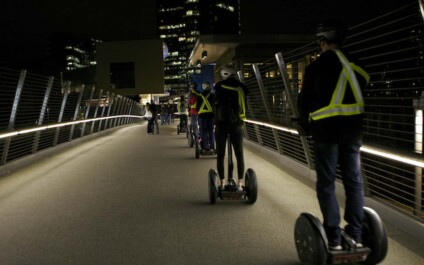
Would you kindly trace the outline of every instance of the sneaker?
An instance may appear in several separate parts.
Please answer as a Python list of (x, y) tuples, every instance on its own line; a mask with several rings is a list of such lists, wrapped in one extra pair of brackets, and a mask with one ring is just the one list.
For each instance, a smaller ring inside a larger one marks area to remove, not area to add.
[(363, 248), (364, 247), (362, 243), (356, 243), (355, 246), (355, 248)]
[(343, 250), (342, 246), (340, 245), (330, 245), (329, 248), (331, 251), (339, 251)]
[(237, 185), (237, 190), (239, 191), (243, 191), (243, 186), (240, 184)]

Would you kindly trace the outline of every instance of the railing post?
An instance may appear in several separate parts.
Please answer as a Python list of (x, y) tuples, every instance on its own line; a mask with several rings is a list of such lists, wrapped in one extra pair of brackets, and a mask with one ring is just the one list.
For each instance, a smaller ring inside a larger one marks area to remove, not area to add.
[[(261, 94), (262, 98), (267, 114), (268, 119), (271, 123), (272, 119), (272, 115), (271, 112), (269, 108), (268, 100), (267, 99), (268, 93), (264, 85), (261, 74), (259, 68), (257, 64), (252, 64), (255, 75)], [(281, 154), (282, 150), (278, 135), (278, 131), (277, 130), (273, 128), (272, 131), (275, 143), (279, 153)]]
[[(40, 112), (38, 121), (38, 125), (42, 125), (44, 121), (45, 113), (46, 112), (49, 98), (53, 83), (54, 79), (54, 77), (50, 77), (48, 81), (46, 90), (42, 105)], [(35, 137), (33, 145), (32, 153), (34, 153), (37, 151), (39, 143), (39, 141), (41, 133), (40, 131), (37, 131)]]
[[(98, 117), (97, 116), (98, 111), (100, 104), (102, 94), (103, 90), (101, 88), (99, 91), (97, 104), (95, 110), (93, 117), (94, 118)], [(91, 134), (94, 132), (95, 121), (93, 121), (91, 125), (90, 135)]]
[[(113, 92), (110, 98), (109, 106), (107, 114), (107, 117), (110, 117), (110, 113), (112, 112), (112, 109), (114, 105), (115, 98), (115, 94)], [(105, 129), (107, 129), (108, 124), (110, 120), (111, 119), (107, 119), (105, 122)]]
[[(88, 107), (87, 105), (84, 117), (85, 121), (88, 118), (90, 109), (95, 89), (95, 86), (92, 86), (90, 93), (88, 103)], [(84, 122), (82, 128), (80, 136), (83, 137), (85, 133), (86, 123), (87, 122)]]
[[(286, 91), (287, 98), (289, 102), (289, 105), (292, 111), (295, 118), (299, 118), (299, 112), (298, 114), (297, 106), (294, 101), (293, 96), (294, 93), (289, 81), (289, 79), (285, 63), (281, 53), (280, 52), (275, 54), (276, 59), (283, 81)], [(309, 168), (313, 168), (310, 149), (309, 144), (306, 137), (304, 136), (300, 136), (300, 138), (304, 151), (304, 152), (308, 165)]]
[[(67, 100), (69, 94), (70, 86), (70, 82), (66, 82), (65, 86), (64, 86), (63, 96), (60, 112), (59, 111), (58, 123), (61, 123), (63, 118), (65, 108)], [(54, 139), (53, 143), (53, 147), (57, 145), (60, 129), (60, 127), (57, 127), (56, 130)]]
[[(108, 109), (110, 109), (109, 105), (111, 100), (109, 97), (109, 91), (107, 91), (106, 94), (106, 100), (108, 105)], [(102, 117), (104, 117), (105, 109), (106, 109), (106, 105), (104, 105), (102, 109), (101, 116)], [(101, 131), (101, 127), (103, 120), (100, 120), (99, 122), (98, 131)], [(106, 121), (107, 123), (107, 120)]]
[[(20, 100), (22, 93), (23, 88), (27, 72), (26, 70), (21, 70), (20, 75), (15, 94), (14, 102), (13, 103), (9, 121), (9, 123), (7, 131), (11, 132), (15, 129), (14, 128), (16, 120), (17, 112), (19, 105)], [(1, 165), (3, 165), (6, 163), (10, 146), (11, 141), (11, 137), (7, 137), (5, 140), (4, 145), (1, 161)]]
[[(76, 106), (74, 114), (73, 121), (76, 121), (78, 118), (79, 110), (82, 99), (84, 93), (85, 85), (82, 85), (80, 93)], [(74, 123), (71, 127), (69, 138), (69, 140), (70, 142), (73, 138), (74, 131), (75, 127)]]
[[(122, 106), (123, 99), (121, 95), (120, 97), (118, 94), (117, 98), (118, 104), (117, 102), (116, 112), (113, 113), (116, 115), (120, 115)], [(119, 118), (115, 118), (113, 123), (113, 127), (116, 127), (118, 123)]]
[[(252, 117), (254, 117), (254, 113), (252, 111), (251, 103), (249, 97), (249, 95), (247, 95), (246, 99), (246, 103), (248, 107), (249, 115)], [(244, 83), (244, 79), (242, 71), (237, 71), (238, 78), (240, 82)], [(249, 134), (248, 136), (246, 125), (243, 126), (244, 134), (246, 139), (249, 139)], [(254, 126), (256, 126), (255, 124)], [(256, 128), (255, 129), (256, 131)]]

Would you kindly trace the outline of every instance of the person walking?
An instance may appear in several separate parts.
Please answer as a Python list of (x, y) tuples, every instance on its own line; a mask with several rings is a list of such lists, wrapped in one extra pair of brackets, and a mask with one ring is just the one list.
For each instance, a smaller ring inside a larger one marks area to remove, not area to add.
[(235, 156), (237, 161), (237, 166), (238, 180), (237, 184), (239, 192), (243, 190), (244, 159), (242, 127), (246, 118), (246, 110), (245, 105), (248, 88), (242, 83), (236, 79), (236, 70), (231, 67), (223, 67), (219, 72), (222, 80), (217, 83), (214, 88), (215, 92), (214, 117), (215, 121), (215, 135), (217, 158), (217, 169), (221, 184), (220, 188), (224, 190), (226, 183), (224, 169), (224, 160), (225, 156), (227, 139), (229, 139), (233, 147)]
[(298, 96), (300, 135), (312, 135), (315, 159), (315, 168), (317, 176), (316, 189), (319, 205), (324, 219), (323, 225), (329, 241), (329, 247), (333, 250), (342, 250), (340, 230), (339, 226), (341, 219), (335, 192), (336, 168), (339, 164), (346, 197), (344, 218), (347, 223), (345, 230), (356, 242), (357, 247), (362, 247), (362, 224), (364, 216), (364, 203), (363, 180), (361, 173), (360, 154), (360, 149), (362, 142), (362, 127), (364, 112), (364, 101), (361, 90), (365, 88), (369, 81), (369, 75), (359, 66), (357, 61), (342, 48), (345, 37), (346, 31), (339, 21), (329, 21), (320, 24), (316, 31), (321, 55), (306, 68), (303, 86)]
[(214, 94), (211, 93), (211, 87), (209, 82), (204, 82), (202, 85), (202, 93), (200, 93), (198, 97), (196, 106), (198, 113), (198, 121), (200, 129), (201, 147), (202, 150), (210, 151), (215, 149), (214, 132), (214, 115), (212, 106), (214, 106)]
[(154, 125), (154, 126), (156, 129), (156, 134), (159, 134), (159, 127), (157, 118), (158, 116), (158, 111), (157, 106), (154, 101), (153, 99), (151, 100), (150, 109), (152, 113), (152, 121)]

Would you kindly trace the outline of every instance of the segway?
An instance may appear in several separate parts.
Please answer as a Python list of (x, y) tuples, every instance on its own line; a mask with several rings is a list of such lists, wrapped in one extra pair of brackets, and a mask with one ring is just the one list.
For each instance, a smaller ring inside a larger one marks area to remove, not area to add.
[(296, 247), (299, 259), (303, 265), (313, 265), (336, 264), (360, 262), (359, 264), (373, 265), (377, 264), (383, 260), (387, 254), (388, 244), (387, 236), (381, 220), (378, 214), (370, 208), (364, 206), (364, 214), (362, 243), (364, 247), (356, 248), (356, 242), (341, 228), (342, 244), (343, 250), (331, 250), (328, 245), (328, 240), (324, 229), (320, 221), (316, 217), (309, 213), (302, 213), (298, 218), (295, 224), (295, 230), (294, 234)]
[(216, 155), (216, 151), (213, 149), (202, 149), (201, 146), (201, 140), (199, 139), (200, 140), (196, 140), (195, 145), (195, 158), (198, 159), (201, 157), (199, 156), (212, 156)]
[(178, 124), (177, 127), (177, 134), (179, 135), (181, 133), (186, 133), (187, 131), (187, 121), (185, 120), (181, 123), (183, 124)]
[(218, 173), (214, 169), (210, 169), (208, 174), (209, 200), (211, 204), (215, 204), (218, 198), (222, 200), (247, 200), (248, 203), (253, 204), (255, 203), (257, 199), (258, 187), (256, 174), (253, 169), (249, 168), (246, 172), (244, 178), (245, 184), (242, 191), (238, 190), (236, 181), (234, 179), (232, 174), (233, 172), (232, 147), (230, 140), (228, 138), (227, 150), (228, 148), (228, 182), (224, 189), (220, 188)]

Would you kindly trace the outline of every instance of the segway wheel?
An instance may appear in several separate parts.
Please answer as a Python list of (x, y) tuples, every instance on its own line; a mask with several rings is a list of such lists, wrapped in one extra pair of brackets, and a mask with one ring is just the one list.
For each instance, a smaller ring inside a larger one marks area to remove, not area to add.
[(193, 147), (193, 143), (191, 133), (190, 133), (187, 139), (188, 141), (188, 145), (189, 147)]
[(196, 145), (195, 150), (195, 158), (198, 159), (199, 159), (200, 155), (200, 150), (198, 146), (199, 145)]
[(218, 197), (217, 182), (218, 176), (216, 171), (212, 169), (209, 171), (208, 178), (209, 197), (210, 204), (215, 204)]
[(245, 176), (245, 185), (247, 193), (248, 202), (251, 204), (253, 204), (255, 203), (257, 199), (258, 187), (256, 174), (253, 169), (250, 168), (246, 171)]
[(317, 219), (312, 215), (307, 213), (302, 213), (296, 221), (294, 234), (296, 247), (299, 260), (300, 260), (301, 264), (316, 265), (322, 265), (326, 264), (327, 254), (326, 248), (323, 239), (319, 230), (315, 225), (320, 222), (317, 220), (314, 225), (313, 219)]
[(366, 260), (360, 264), (373, 265), (380, 263), (386, 256), (388, 248), (388, 242), (387, 235), (385, 230), (381, 219), (377, 213), (372, 209), (364, 206), (363, 236), (363, 244), (371, 249), (371, 252), (368, 256)]

